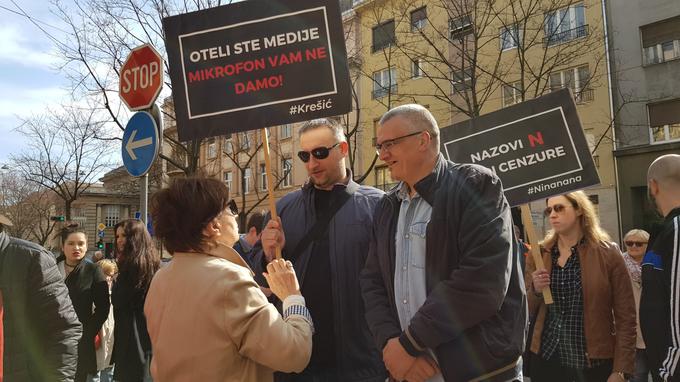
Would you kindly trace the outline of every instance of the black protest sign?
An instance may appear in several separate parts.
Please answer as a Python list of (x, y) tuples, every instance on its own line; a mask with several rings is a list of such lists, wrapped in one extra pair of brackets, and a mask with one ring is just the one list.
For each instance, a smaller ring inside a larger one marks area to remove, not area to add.
[(351, 94), (342, 21), (337, 0), (297, 0), (275, 1), (251, 0), (167, 18), (163, 20), (179, 136), (181, 140), (221, 135), (275, 125), (346, 113), (351, 109)]
[(451, 161), (462, 163), (475, 163), (492, 169), (502, 181), (505, 195), (510, 204), (514, 206), (598, 184), (599, 180), (577, 113), (575, 104), (569, 90), (565, 89), (442, 129), (442, 151)]

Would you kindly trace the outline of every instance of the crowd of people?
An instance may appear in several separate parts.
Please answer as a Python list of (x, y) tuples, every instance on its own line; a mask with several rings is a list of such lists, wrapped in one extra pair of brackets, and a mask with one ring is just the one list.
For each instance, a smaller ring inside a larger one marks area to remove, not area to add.
[[(130, 218), (115, 225), (114, 259), (87, 257), (87, 236), (80, 226), (68, 224), (61, 232), (62, 253), (58, 258), (34, 244), (11, 237), (3, 229), (12, 222), (0, 214), (0, 381), (280, 381), (284, 382), (483, 381), (516, 381), (528, 376), (533, 381), (680, 381), (680, 154), (656, 158), (648, 170), (649, 197), (664, 220), (652, 234), (638, 228), (624, 235), (624, 253), (601, 227), (594, 205), (582, 190), (547, 198), (544, 212), (551, 228), (540, 244), (541, 266), (528, 253), (529, 245), (521, 241), (499, 178), (486, 167), (448, 162), (440, 152), (439, 124), (426, 108), (412, 103), (389, 110), (378, 123), (374, 148), (399, 184), (387, 193), (355, 182), (346, 162), (350, 150), (341, 125), (331, 119), (310, 120), (299, 130), (299, 158), (308, 172), (309, 182), (276, 202), (277, 218), (260, 212), (252, 215), (240, 236), (237, 206), (225, 184), (215, 179), (192, 177), (178, 179), (152, 196), (151, 211), (155, 236), (173, 259), (162, 268), (158, 249), (143, 223)], [(555, 301), (547, 305), (542, 292), (548, 287)]]

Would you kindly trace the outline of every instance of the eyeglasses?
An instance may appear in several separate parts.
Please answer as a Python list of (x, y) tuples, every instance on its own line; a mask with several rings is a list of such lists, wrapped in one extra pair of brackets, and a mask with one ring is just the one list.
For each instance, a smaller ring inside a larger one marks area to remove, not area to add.
[(553, 211), (553, 210), (557, 213), (561, 213), (565, 210), (566, 206), (562, 204), (556, 204), (553, 206), (549, 206), (544, 210), (544, 214), (546, 217), (550, 216)]
[(648, 242), (629, 241), (625, 241), (625, 245), (628, 247), (643, 247), (643, 246), (648, 244)]
[(380, 143), (374, 142), (374, 146), (378, 155), (379, 155), (383, 149), (389, 151), (391, 147), (399, 143), (403, 139), (417, 135), (425, 131), (423, 130), (416, 132), (397, 137), (392, 139), (386, 140)]
[(310, 155), (317, 159), (321, 160), (327, 158), (329, 155), (331, 150), (339, 145), (342, 142), (338, 142), (332, 146), (328, 147), (319, 147), (315, 148), (310, 151), (299, 151), (297, 154), (300, 159), (306, 164), (310, 159)]
[(239, 214), (238, 208), (236, 203), (234, 199), (231, 199), (227, 204), (227, 208), (228, 208), (230, 213), (235, 216)]

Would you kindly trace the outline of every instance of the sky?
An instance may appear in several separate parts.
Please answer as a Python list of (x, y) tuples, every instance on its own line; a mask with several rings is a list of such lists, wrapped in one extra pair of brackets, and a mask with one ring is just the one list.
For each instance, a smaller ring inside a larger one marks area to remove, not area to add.
[(19, 6), (47, 31), (57, 37), (62, 34), (57, 28), (64, 29), (59, 19), (49, 11), (50, 3), (46, 0), (13, 1), (9, 0), (0, 0), (0, 167), (9, 161), (10, 154), (17, 154), (26, 147), (26, 141), (16, 130), (22, 119), (45, 112), (48, 107), (57, 107), (61, 101), (69, 99), (68, 81), (57, 68), (59, 61), (54, 45), (50, 39), (27, 18), (16, 13)]

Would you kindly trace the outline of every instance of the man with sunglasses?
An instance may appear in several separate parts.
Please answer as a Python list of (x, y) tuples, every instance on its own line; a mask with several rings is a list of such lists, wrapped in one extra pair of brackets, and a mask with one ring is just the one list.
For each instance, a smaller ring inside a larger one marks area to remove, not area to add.
[(646, 353), (654, 380), (680, 381), (680, 229), (680, 155), (669, 154), (657, 158), (649, 167), (647, 177), (649, 195), (657, 210), (664, 218), (662, 227), (651, 235), (647, 252), (642, 259), (642, 289), (639, 312), (640, 324), (646, 347)]
[(313, 318), (315, 329), (311, 359), (307, 368), (300, 374), (276, 375), (276, 381), (368, 381), (383, 382), (386, 375), (379, 352), (371, 340), (365, 318), (358, 278), (366, 258), (373, 210), (383, 194), (381, 190), (355, 183), (345, 163), (349, 148), (342, 127), (332, 119), (317, 119), (305, 123), (299, 131), (300, 150), (297, 155), (304, 164), (310, 179), (301, 189), (287, 194), (276, 204), (280, 221), (269, 220), (261, 234), (260, 248), (255, 248), (254, 263), (261, 267), (274, 257), (276, 246), (281, 246), (283, 257), (293, 262), (307, 306)]
[(521, 379), (527, 309), (524, 285), (520, 278), (518, 254), (513, 242), (513, 225), (509, 206), (504, 196), (500, 180), (489, 170), (481, 166), (458, 164), (446, 160), (440, 153), (439, 130), (436, 120), (426, 108), (413, 104), (395, 107), (380, 119), (375, 145), (381, 160), (388, 165), (393, 179), (401, 183), (383, 198), (376, 208), (371, 243), (361, 282), (368, 323), (389, 372), (397, 380), (420, 381), (508, 381)]

